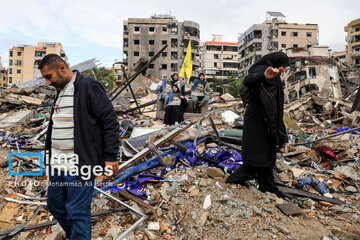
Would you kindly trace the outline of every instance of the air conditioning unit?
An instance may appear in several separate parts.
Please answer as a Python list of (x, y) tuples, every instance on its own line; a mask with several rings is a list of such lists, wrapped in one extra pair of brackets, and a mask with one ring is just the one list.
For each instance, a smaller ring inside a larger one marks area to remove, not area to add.
[(271, 50), (272, 48), (273, 47), (269, 44), (267, 47), (268, 50)]

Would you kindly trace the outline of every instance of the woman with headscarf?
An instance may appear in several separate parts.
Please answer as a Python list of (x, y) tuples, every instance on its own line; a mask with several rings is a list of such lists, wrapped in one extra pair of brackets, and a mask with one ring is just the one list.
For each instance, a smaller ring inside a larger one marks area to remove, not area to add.
[(269, 191), (280, 197), (285, 197), (284, 193), (279, 190), (274, 181), (273, 169), (275, 165), (276, 157), (276, 153), (287, 141), (287, 134), (283, 120), (284, 102), (284, 98), (283, 85), (279, 76), (285, 69), (289, 62), (288, 56), (282, 52), (275, 52), (264, 56), (250, 68), (248, 75), (244, 81), (244, 86), (250, 94), (244, 117), (244, 125), (242, 143), (242, 151), (243, 165), (229, 176), (226, 182), (244, 184), (246, 180), (257, 178), (259, 185), (259, 190), (263, 192)]
[(176, 123), (180, 123), (180, 122), (184, 121), (184, 106), (186, 107), (187, 102), (186, 101), (185, 97), (181, 94), (179, 89), (177, 85), (173, 83), (171, 92), (168, 95), (166, 104), (164, 120), (164, 124), (168, 125), (172, 125)]
[(176, 84), (178, 87), (180, 91), (183, 96), (185, 95), (185, 86), (188, 80), (187, 77), (186, 73), (185, 75), (185, 79), (180, 78), (179, 80), (179, 75), (176, 73), (175, 73), (171, 75), (171, 80), (172, 78), (171, 85), (172, 85)]

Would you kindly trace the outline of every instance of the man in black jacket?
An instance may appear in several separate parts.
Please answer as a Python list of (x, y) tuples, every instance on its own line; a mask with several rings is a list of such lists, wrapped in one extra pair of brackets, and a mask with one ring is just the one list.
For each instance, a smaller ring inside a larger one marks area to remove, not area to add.
[(56, 54), (49, 54), (39, 63), (39, 68), (48, 85), (55, 87), (57, 91), (56, 98), (52, 104), (52, 108), (45, 146), (46, 154), (46, 171), (50, 175), (47, 200), (48, 208), (52, 214), (66, 232), (66, 237), (70, 239), (91, 239), (91, 203), (94, 186), (94, 177), (100, 175), (110, 175), (118, 169), (117, 156), (119, 148), (119, 126), (116, 113), (101, 84), (96, 80), (83, 76), (77, 71), (72, 72), (65, 61)]

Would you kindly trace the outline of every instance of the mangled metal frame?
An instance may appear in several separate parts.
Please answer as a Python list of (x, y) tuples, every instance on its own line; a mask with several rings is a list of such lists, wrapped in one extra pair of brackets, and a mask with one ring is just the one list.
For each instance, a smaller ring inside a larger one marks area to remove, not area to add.
[(115, 201), (119, 203), (128, 209), (140, 215), (140, 219), (135, 222), (132, 226), (125, 231), (118, 237), (117, 236), (116, 240), (120, 240), (126, 237), (126, 235), (136, 228), (137, 226), (145, 220), (147, 216), (143, 213), (137, 210), (130, 206), (106, 192), (97, 187), (95, 187), (95, 191), (96, 190), (102, 194), (110, 199)]
[[(105, 182), (111, 179), (113, 177), (109, 177), (102, 182), (97, 186), (96, 185), (95, 190), (109, 198), (119, 203), (130, 210), (140, 215), (142, 217), (137, 221), (128, 229), (119, 236), (116, 240), (120, 240), (122, 239), (130, 232), (146, 219), (146, 215), (143, 213), (135, 209), (118, 199), (101, 189), (98, 186), (102, 185)], [(119, 166), (119, 169), (115, 172), (113, 176), (116, 176), (127, 168), (133, 165), (138, 162), (151, 152), (150, 148), (145, 148), (134, 156), (133, 158)], [(168, 142), (190, 127), (193, 124), (190, 124), (186, 126), (181, 128), (178, 128), (165, 135), (165, 136), (156, 141), (153, 145), (156, 146), (160, 146)], [(155, 216), (156, 218), (156, 213)]]

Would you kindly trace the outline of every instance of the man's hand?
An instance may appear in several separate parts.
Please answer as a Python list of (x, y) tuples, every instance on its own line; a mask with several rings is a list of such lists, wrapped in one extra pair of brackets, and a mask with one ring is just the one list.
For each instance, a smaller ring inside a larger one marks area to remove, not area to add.
[(184, 96), (180, 96), (181, 99), (184, 99)]
[(113, 173), (118, 170), (119, 166), (118, 162), (116, 160), (115, 162), (109, 161), (105, 161), (105, 167), (107, 166), (111, 166), (111, 171), (112, 169)]
[(279, 74), (280, 71), (276, 68), (268, 67), (265, 72), (264, 74), (266, 79), (271, 79), (275, 77)]

